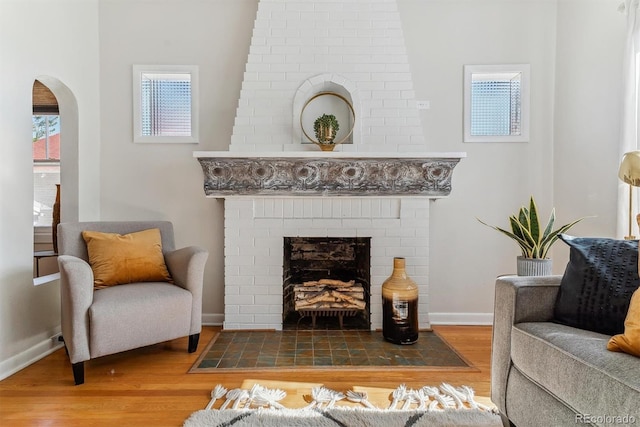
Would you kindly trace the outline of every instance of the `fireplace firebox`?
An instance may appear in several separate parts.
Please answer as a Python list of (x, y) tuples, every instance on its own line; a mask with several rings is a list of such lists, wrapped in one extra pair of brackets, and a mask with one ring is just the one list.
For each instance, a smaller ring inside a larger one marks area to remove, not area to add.
[(371, 237), (284, 237), (283, 282), (283, 329), (306, 329), (310, 328), (341, 329), (370, 329), (370, 299)]

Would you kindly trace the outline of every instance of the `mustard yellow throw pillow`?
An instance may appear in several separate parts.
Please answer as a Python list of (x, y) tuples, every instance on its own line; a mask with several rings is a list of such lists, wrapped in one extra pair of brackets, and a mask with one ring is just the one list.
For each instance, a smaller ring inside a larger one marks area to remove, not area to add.
[(164, 257), (162, 251), (161, 235), (158, 228), (122, 235), (115, 233), (107, 233), (92, 231), (83, 231), (82, 236), (86, 243), (89, 257), (89, 262), (94, 274), (94, 289), (101, 289), (111, 286), (136, 282), (163, 281), (171, 281), (171, 277), (165, 264)]
[(630, 303), (628, 312), (624, 324), (625, 328), (624, 333), (613, 336), (609, 341), (607, 345), (608, 350), (613, 351), (624, 352), (635, 356), (640, 357), (640, 288), (633, 293)]

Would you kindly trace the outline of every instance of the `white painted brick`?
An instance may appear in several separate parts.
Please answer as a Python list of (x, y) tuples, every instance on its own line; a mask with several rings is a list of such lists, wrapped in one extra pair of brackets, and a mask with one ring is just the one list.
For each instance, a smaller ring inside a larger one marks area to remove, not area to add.
[(382, 246), (377, 246), (377, 245), (371, 247), (371, 252), (372, 262), (373, 264), (373, 258), (376, 257), (387, 257), (387, 255), (386, 248)]
[(253, 266), (255, 261), (253, 256), (244, 256), (240, 255), (226, 256), (225, 254), (225, 262), (229, 264), (229, 265), (240, 266)]
[(240, 286), (230, 284), (225, 278), (225, 295), (239, 295), (240, 293)]
[(293, 217), (294, 213), (294, 199), (288, 198), (290, 199), (284, 199), (283, 202), (283, 218), (289, 218)]
[(227, 313), (229, 315), (237, 315), (239, 312), (239, 306), (235, 305), (228, 304), (226, 305), (225, 306), (225, 313)]
[(281, 316), (272, 314), (259, 314), (261, 315), (256, 314), (255, 317), (255, 322), (259, 323), (270, 324), (274, 324), (280, 322), (281, 324), (282, 320)]
[(371, 237), (373, 238), (378, 237), (382, 237), (386, 236), (386, 230), (385, 230), (381, 228), (376, 228), (375, 225), (375, 221), (372, 220), (373, 227), (369, 228), (363, 227), (356, 230), (356, 237)]
[(268, 305), (242, 305), (244, 306), (240, 306), (240, 314), (269, 314), (270, 312), (270, 306)]
[(282, 252), (278, 251), (280, 256), (276, 257), (272, 256), (256, 256), (255, 258), (255, 262), (257, 265), (268, 266), (275, 266), (282, 265)]
[(386, 247), (385, 250), (385, 254), (389, 256), (398, 257), (406, 257), (404, 258), (415, 256), (416, 250), (415, 248), (409, 247)]
[(250, 305), (254, 304), (254, 297), (250, 295), (225, 295), (225, 304), (234, 304), (239, 306), (244, 305)]
[[(246, 324), (248, 325), (253, 323), (255, 318), (255, 316), (251, 314), (236, 314), (238, 315), (229, 316), (230, 318), (229, 320), (230, 324), (234, 324), (234, 323), (239, 325)], [(227, 322), (226, 317), (226, 313), (225, 316), (225, 329), (233, 329), (232, 327), (228, 328), (226, 326)]]
[(341, 228), (328, 228), (326, 231), (325, 236), (336, 237), (352, 237), (356, 236), (356, 233), (352, 230), (340, 227)]
[[(281, 286), (283, 281), (282, 276), (277, 276), (257, 275), (255, 278), (255, 282), (256, 288), (262, 288), (262, 294), (269, 294), (268, 290), (270, 286)], [(279, 251), (279, 255), (282, 256), (282, 251)]]
[(314, 2), (302, 2), (288, 1), (280, 4), (283, 4), (287, 11), (296, 11), (300, 12), (304, 11), (307, 12), (315, 10), (314, 6)]

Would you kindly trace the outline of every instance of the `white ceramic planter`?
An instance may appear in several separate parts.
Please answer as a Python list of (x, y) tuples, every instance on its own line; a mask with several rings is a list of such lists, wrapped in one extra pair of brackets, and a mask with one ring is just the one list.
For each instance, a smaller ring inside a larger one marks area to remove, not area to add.
[(552, 274), (552, 259), (542, 259), (526, 258), (518, 255), (517, 260), (517, 276), (548, 276)]

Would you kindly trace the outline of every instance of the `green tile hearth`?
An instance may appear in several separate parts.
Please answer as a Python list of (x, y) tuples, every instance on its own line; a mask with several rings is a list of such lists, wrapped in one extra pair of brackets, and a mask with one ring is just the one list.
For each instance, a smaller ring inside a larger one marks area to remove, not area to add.
[(380, 367), (470, 367), (445, 341), (432, 331), (421, 331), (418, 341), (412, 345), (397, 345), (385, 341), (380, 331), (353, 330), (287, 330), (285, 331), (221, 331), (212, 341), (192, 370), (295, 368), (328, 367)]

